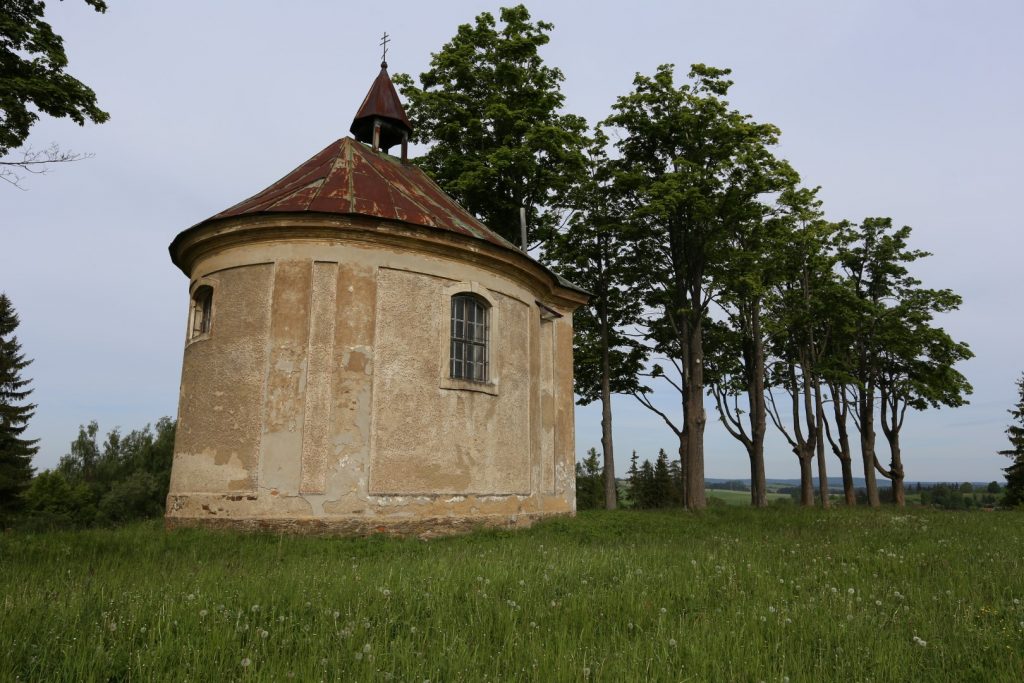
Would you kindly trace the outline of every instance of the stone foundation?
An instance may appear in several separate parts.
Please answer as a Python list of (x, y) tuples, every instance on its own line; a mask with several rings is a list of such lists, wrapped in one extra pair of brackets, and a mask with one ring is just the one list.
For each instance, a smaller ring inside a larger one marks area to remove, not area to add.
[(490, 515), (466, 517), (441, 517), (406, 519), (376, 519), (364, 517), (326, 518), (269, 518), (165, 517), (165, 528), (169, 530), (188, 528), (245, 532), (261, 532), (329, 536), (366, 536), (381, 534), (403, 537), (415, 536), (424, 539), (462, 534), (486, 528), (517, 529), (530, 528), (536, 521), (546, 518), (565, 516), (575, 516), (570, 512), (560, 513), (541, 513), (510, 515)]

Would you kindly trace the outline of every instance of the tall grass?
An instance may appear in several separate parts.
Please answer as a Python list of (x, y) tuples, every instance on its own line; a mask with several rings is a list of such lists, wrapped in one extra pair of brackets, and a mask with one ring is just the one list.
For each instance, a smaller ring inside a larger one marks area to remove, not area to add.
[(179, 531), (169, 534), (151, 523), (110, 531), (7, 535), (0, 539), (0, 680), (147, 680), (539, 681), (723, 680), (732, 681), (923, 681), (1024, 679), (1024, 516), (1018, 514), (720, 509), (703, 514), (598, 512), (543, 523), (525, 532), (484, 532), (443, 540), (335, 539)]

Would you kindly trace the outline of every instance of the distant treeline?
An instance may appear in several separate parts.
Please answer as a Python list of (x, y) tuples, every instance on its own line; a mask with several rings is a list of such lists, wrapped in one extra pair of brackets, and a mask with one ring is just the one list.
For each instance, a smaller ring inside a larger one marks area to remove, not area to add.
[[(618, 480), (618, 505), (634, 509), (651, 509), (683, 506), (681, 469), (679, 460), (670, 460), (664, 450), (660, 450), (653, 464), (645, 458), (641, 465), (637, 453), (633, 452), (626, 481)], [(1005, 488), (996, 480), (986, 485), (978, 485), (969, 482), (957, 483), (930, 483), (918, 482), (908, 487), (908, 503), (941, 509), (964, 510), (979, 508), (995, 508), (1003, 502)], [(583, 461), (576, 464), (577, 510), (605, 508), (603, 467), (596, 449), (591, 448)], [(718, 490), (751, 492), (749, 481), (740, 480), (709, 481), (709, 487)], [(772, 492), (787, 495), (796, 503), (800, 503), (801, 485), (778, 482)], [(888, 487), (879, 487), (879, 496), (883, 503), (894, 503), (893, 490)], [(865, 488), (856, 488), (856, 503), (867, 504), (868, 496)], [(830, 494), (838, 499), (845, 494), (842, 486), (829, 489)], [(789, 503), (786, 499), (779, 502)]]
[(110, 525), (138, 519), (162, 516), (169, 486), (176, 422), (164, 416), (153, 427), (149, 425), (124, 435), (116, 428), (108, 432), (102, 444), (98, 442), (99, 426), (95, 421), (81, 427), (67, 454), (61, 458), (56, 468), (37, 473), (22, 496), (23, 502), (21, 513), (14, 520), (15, 525), (30, 528), (74, 528), (98, 525)]

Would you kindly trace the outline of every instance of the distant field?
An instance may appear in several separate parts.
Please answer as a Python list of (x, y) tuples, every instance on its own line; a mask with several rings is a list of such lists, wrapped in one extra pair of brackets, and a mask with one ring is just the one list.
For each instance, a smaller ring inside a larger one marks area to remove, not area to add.
[[(707, 489), (706, 492), (708, 496), (723, 500), (730, 505), (743, 506), (750, 506), (750, 492), (721, 489)], [(791, 496), (785, 494), (768, 492), (766, 495), (769, 502), (781, 499), (791, 500)]]
[(1024, 515), (1016, 513), (946, 513), (930, 511), (806, 510), (788, 507), (757, 511), (725, 506), (700, 514), (680, 512), (593, 512), (548, 522), (524, 532), (488, 532), (440, 540), (328, 539), (162, 530), (152, 523), (111, 531), (0, 536), (0, 681), (219, 681), (244, 680), (435, 681), (1024, 681)]

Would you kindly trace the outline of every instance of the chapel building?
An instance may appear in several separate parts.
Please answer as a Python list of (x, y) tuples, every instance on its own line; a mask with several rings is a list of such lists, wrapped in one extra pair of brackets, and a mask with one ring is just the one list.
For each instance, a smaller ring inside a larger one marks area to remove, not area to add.
[[(167, 526), (200, 526), (341, 533), (448, 533), (480, 525), (519, 526), (545, 516), (575, 513), (572, 313), (588, 296), (476, 220), (406, 158), (411, 127), (384, 64), (351, 125), (352, 136), (337, 140), (260, 193), (180, 233), (170, 245), (171, 260), (189, 279), (190, 300), (172, 475), (166, 513)], [(398, 145), (399, 157), (386, 153)]]

